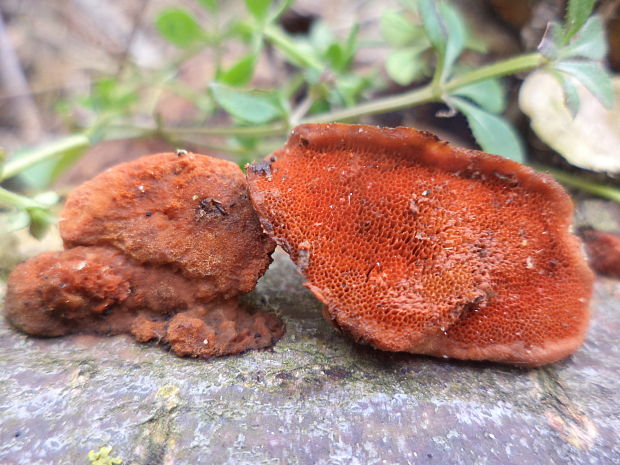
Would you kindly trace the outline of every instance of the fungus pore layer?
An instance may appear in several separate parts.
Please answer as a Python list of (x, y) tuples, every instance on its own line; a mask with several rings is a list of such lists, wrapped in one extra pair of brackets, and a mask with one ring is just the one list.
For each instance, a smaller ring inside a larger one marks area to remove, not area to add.
[(430, 134), (406, 128), (386, 129), (355, 125), (329, 124), (298, 126), (285, 146), (261, 162), (248, 166), (249, 191), (265, 231), (290, 254), (314, 294), (325, 303), (327, 318), (358, 341), (383, 349), (465, 359), (490, 360), (529, 365), (549, 363), (569, 355), (582, 343), (587, 325), (592, 276), (582, 256), (578, 239), (569, 232), (573, 204), (562, 188), (549, 177), (501, 157), (450, 146)]

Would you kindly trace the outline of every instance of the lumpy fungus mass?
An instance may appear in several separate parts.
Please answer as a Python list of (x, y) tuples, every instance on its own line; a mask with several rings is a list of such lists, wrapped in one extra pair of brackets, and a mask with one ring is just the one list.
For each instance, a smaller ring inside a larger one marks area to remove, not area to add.
[(249, 201), (245, 179), (240, 169), (230, 162), (192, 153), (181, 152), (151, 155), (113, 167), (75, 189), (69, 196), (60, 217), (60, 231), (66, 250), (45, 253), (18, 266), (9, 277), (5, 307), (7, 316), (13, 325), (27, 333), (40, 336), (58, 336), (79, 332), (103, 334), (130, 333), (139, 341), (155, 340), (168, 345), (179, 355), (205, 358), (271, 346), (284, 332), (283, 324), (276, 315), (249, 308), (236, 300), (237, 296), (251, 291), (270, 263), (275, 244), (263, 232)]

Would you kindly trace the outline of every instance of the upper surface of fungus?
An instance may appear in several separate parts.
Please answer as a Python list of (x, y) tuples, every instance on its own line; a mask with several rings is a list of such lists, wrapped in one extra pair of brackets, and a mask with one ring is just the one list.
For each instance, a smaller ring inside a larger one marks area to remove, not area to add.
[(307, 286), (325, 303), (328, 315), (335, 325), (379, 349), (536, 365), (555, 361), (574, 351), (582, 343), (587, 325), (592, 276), (583, 259), (578, 239), (568, 232), (573, 205), (563, 189), (549, 177), (501, 157), (450, 146), (430, 134), (406, 128), (386, 129), (355, 125), (329, 124), (296, 127), (286, 146), (248, 169), (249, 191), (264, 228), (288, 253), (307, 279)]
[(117, 334), (130, 333), (139, 341), (157, 340), (168, 344), (178, 355), (204, 358), (270, 346), (284, 334), (284, 325), (277, 316), (247, 308), (233, 297), (249, 292), (267, 267), (275, 244), (263, 231), (248, 198), (246, 182), (240, 169), (232, 163), (201, 155), (181, 152), (149, 156), (113, 167), (77, 188), (70, 196), (62, 213), (61, 231), (67, 250), (42, 254), (18, 266), (8, 278), (5, 311), (12, 324), (26, 333), (41, 336), (58, 336), (73, 333)]
[(270, 255), (275, 246), (269, 237), (262, 233), (257, 217), (250, 204), (243, 174), (234, 163), (192, 153), (181, 152), (157, 154), (119, 165), (107, 170), (76, 188), (68, 197), (60, 222), (60, 231), (67, 248), (79, 245), (112, 245), (141, 263), (171, 265), (189, 276), (213, 280), (220, 294), (226, 297), (249, 292), (270, 263)]

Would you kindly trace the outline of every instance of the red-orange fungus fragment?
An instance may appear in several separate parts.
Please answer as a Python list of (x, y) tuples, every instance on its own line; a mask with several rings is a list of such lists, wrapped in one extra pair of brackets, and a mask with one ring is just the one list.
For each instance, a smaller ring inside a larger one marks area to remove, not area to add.
[(595, 230), (584, 230), (580, 232), (584, 241), (589, 258), (591, 267), (597, 272), (615, 278), (620, 279), (620, 236)]
[(553, 179), (502, 157), (451, 146), (428, 133), (406, 128), (386, 129), (360, 125), (328, 124), (297, 126), (285, 147), (247, 169), (250, 194), (265, 231), (290, 254), (314, 294), (326, 304), (326, 316), (339, 328), (352, 335), (354, 339), (383, 350), (400, 351), (464, 359), (487, 360), (534, 366), (556, 361), (574, 352), (584, 339), (593, 277), (583, 258), (579, 240), (569, 232), (572, 209), (570, 198)]
[(249, 200), (245, 179), (240, 169), (233, 163), (201, 155), (183, 152), (152, 155), (111, 168), (75, 189), (70, 195), (61, 216), (60, 229), (67, 250), (45, 253), (18, 266), (7, 280), (6, 315), (13, 325), (27, 333), (40, 336), (59, 336), (72, 333), (118, 334), (129, 333), (142, 342), (154, 340), (168, 344), (177, 355), (204, 358), (271, 346), (284, 332), (283, 324), (277, 316), (248, 308), (236, 301), (235, 296), (251, 291), (269, 264), (275, 244), (263, 233)]

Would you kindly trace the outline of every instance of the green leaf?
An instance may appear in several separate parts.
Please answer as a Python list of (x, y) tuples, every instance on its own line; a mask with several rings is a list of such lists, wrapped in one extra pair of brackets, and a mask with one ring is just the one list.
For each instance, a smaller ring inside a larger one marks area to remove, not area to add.
[(420, 0), (418, 3), (420, 13), (425, 31), (430, 41), (438, 54), (438, 67), (441, 72), (440, 81), (445, 81), (450, 75), (454, 64), (460, 55), (466, 42), (467, 38), (466, 28), (463, 20), (458, 10), (447, 2), (430, 0)]
[(336, 81), (336, 90), (339, 95), (346, 106), (351, 106), (357, 103), (362, 92), (368, 88), (372, 82), (370, 78), (366, 76), (363, 77), (355, 74), (350, 74), (339, 77)]
[(182, 48), (186, 48), (206, 38), (206, 33), (189, 12), (185, 10), (176, 8), (173, 8), (162, 11), (155, 20), (155, 24), (158, 31), (166, 40), (178, 47)]
[(346, 62), (346, 58), (344, 49), (342, 45), (338, 43), (333, 43), (328, 48), (325, 56), (331, 68), (337, 71), (341, 71), (345, 66)]
[(559, 52), (559, 56), (562, 58), (576, 57), (594, 60), (603, 60), (607, 53), (608, 48), (605, 33), (605, 29), (601, 19), (597, 15), (588, 19), (588, 20), (572, 39), (570, 43)]
[(502, 113), (506, 106), (506, 97), (505, 90), (500, 80), (496, 79), (491, 79), (468, 85), (459, 89), (455, 93), (455, 95), (468, 98), (485, 110), (494, 113)]
[(254, 71), (255, 61), (255, 55), (251, 54), (244, 57), (239, 60), (227, 70), (222, 72), (218, 76), (218, 81), (231, 86), (242, 86), (247, 84), (251, 79)]
[(565, 103), (573, 118), (577, 115), (580, 107), (580, 99), (578, 91), (573, 81), (574, 78), (570, 76), (552, 69), (547, 71), (562, 85)]
[(465, 24), (459, 11), (449, 3), (443, 2), (439, 6), (441, 16), (445, 24), (445, 28), (448, 32), (448, 37), (446, 46), (443, 71), (442, 76), (442, 81), (450, 75), (454, 64), (462, 52), (466, 39), (466, 29)]
[(448, 34), (441, 19), (439, 9), (439, 3), (434, 0), (418, 0), (418, 10), (421, 17), (424, 29), (429, 40), (435, 49), (442, 55), (445, 51), (448, 38)]
[(614, 99), (614, 93), (610, 77), (601, 66), (595, 63), (585, 61), (565, 60), (555, 64), (555, 69), (575, 77), (579, 81), (609, 110), (613, 105)]
[(209, 87), (212, 94), (217, 103), (225, 110), (234, 117), (243, 121), (254, 124), (263, 124), (283, 116), (284, 112), (277, 96), (272, 92), (250, 91), (236, 89), (220, 84), (212, 83)]
[(388, 11), (381, 16), (380, 24), (381, 32), (384, 39), (391, 45), (395, 47), (401, 47), (415, 42), (421, 38), (424, 34), (423, 30), (407, 19), (403, 12)]
[(577, 33), (585, 23), (593, 10), (595, 0), (569, 0), (568, 5), (565, 22), (566, 24), (566, 31), (564, 41), (567, 42)]
[(29, 233), (37, 239), (41, 239), (46, 233), (51, 225), (56, 222), (56, 218), (48, 209), (34, 207), (27, 210), (30, 217)]
[(208, 11), (212, 13), (213, 13), (219, 10), (219, 7), (218, 0), (197, 0), (200, 5)]
[(411, 84), (415, 80), (425, 75), (428, 71), (427, 63), (421, 57), (421, 52), (424, 51), (419, 48), (410, 47), (392, 51), (389, 55), (386, 62), (386, 70), (391, 79), (403, 86)]
[(519, 136), (515, 129), (501, 116), (490, 113), (460, 98), (452, 98), (448, 101), (465, 115), (471, 130), (477, 142), (485, 152), (497, 154), (521, 163), (524, 163), (524, 150)]
[(341, 71), (343, 71), (349, 67), (353, 61), (356, 53), (358, 49), (358, 42), (359, 24), (355, 24), (351, 29), (348, 36), (343, 48), (344, 54), (344, 58), (342, 62)]
[(123, 86), (121, 82), (114, 77), (105, 77), (95, 81), (92, 87), (90, 96), (89, 96), (81, 102), (84, 106), (98, 113), (126, 113), (131, 104), (137, 101), (137, 96), (134, 89), (127, 86)]
[(262, 22), (266, 17), (272, 0), (245, 0), (245, 4), (247, 9), (250, 13), (257, 21)]

